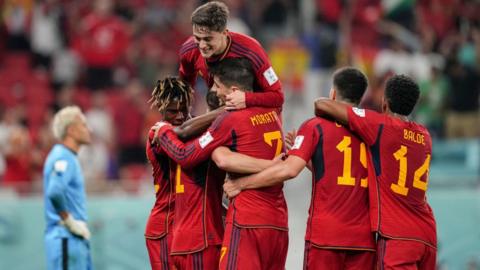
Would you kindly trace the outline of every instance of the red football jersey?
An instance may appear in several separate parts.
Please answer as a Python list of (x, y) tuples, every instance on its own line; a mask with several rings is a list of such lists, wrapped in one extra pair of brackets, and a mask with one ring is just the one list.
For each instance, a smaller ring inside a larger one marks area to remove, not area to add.
[(368, 189), (367, 153), (365, 145), (359, 138), (344, 127), (334, 122), (320, 118), (312, 118), (304, 123), (298, 131), (294, 145), (288, 154), (298, 156), (307, 162), (312, 161), (312, 195), (305, 239), (317, 246), (328, 248), (375, 250), (375, 244), (373, 235), (370, 229), (370, 223), (368, 203)]
[(220, 170), (213, 161), (209, 159), (190, 169), (184, 169), (177, 165), (175, 181), (175, 224), (173, 230), (173, 237), (171, 251), (172, 255), (192, 253), (200, 251), (211, 245), (221, 245), (224, 231), (222, 219), (222, 198), (223, 190), (222, 186), (225, 178), (225, 172)]
[(197, 75), (199, 75), (203, 77), (208, 87), (211, 88), (213, 84), (213, 78), (209, 72), (209, 65), (225, 58), (238, 58), (243, 57), (249, 59), (252, 64), (252, 67), (255, 73), (254, 92), (246, 92), (246, 103), (247, 107), (260, 106), (264, 107), (281, 108), (283, 104), (284, 98), (280, 81), (274, 71), (266, 53), (257, 40), (249, 36), (233, 32), (228, 32), (228, 43), (227, 48), (222, 55), (214, 57), (208, 59), (204, 59), (199, 50), (197, 44), (195, 44), (193, 36), (188, 39), (182, 46), (179, 52), (180, 60), (179, 75), (186, 80), (194, 87)]
[[(281, 126), (275, 109), (258, 107), (252, 107), (238, 111), (226, 112), (217, 118), (208, 130), (200, 137), (185, 144), (180, 141), (168, 127), (163, 127), (160, 134), (160, 146), (170, 149), (168, 153), (172, 159), (176, 160), (183, 167), (191, 167), (207, 159), (218, 146), (228, 146), (231, 150), (257, 158), (272, 159), (282, 152), (283, 146)], [(252, 190), (246, 190), (236, 197), (231, 203), (227, 213), (227, 222), (233, 222), (239, 226), (254, 227), (267, 227), (284, 230), (288, 229), (287, 207), (282, 188), (283, 183), (275, 186)]]
[(370, 213), (373, 229), (385, 237), (399, 239), (420, 241), (435, 247), (437, 243), (436, 234), (436, 227), (433, 212), (426, 199), (426, 192), (428, 184), (428, 174), (432, 147), (431, 138), (426, 128), (414, 122), (406, 122), (386, 114), (380, 114), (374, 111), (355, 108), (348, 108), (348, 115), (350, 128), (359, 135), (370, 148), (371, 160), (373, 164), (369, 168)]
[(154, 136), (154, 131), (150, 129), (148, 136), (149, 136), (146, 145), (146, 155), (151, 165), (156, 197), (155, 203), (152, 209), (146, 225), (145, 236), (148, 238), (161, 238), (170, 231), (173, 223), (175, 197), (173, 191), (174, 184), (171, 176), (175, 175), (176, 163), (167, 156), (160, 147), (157, 147), (152, 144), (152, 140)]

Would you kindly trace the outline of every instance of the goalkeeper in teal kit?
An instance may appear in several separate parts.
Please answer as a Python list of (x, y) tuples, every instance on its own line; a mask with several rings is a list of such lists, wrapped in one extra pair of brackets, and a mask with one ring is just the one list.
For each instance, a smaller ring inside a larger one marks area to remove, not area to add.
[(90, 232), (87, 225), (86, 196), (84, 186), (84, 179), (77, 155), (80, 145), (89, 144), (91, 140), (90, 133), (86, 124), (84, 115), (78, 107), (70, 106), (62, 109), (55, 116), (53, 122), (53, 132), (58, 142), (51, 150), (45, 162), (43, 175), (44, 182), (45, 215), (47, 227), (45, 233), (45, 241), (47, 260), (47, 270), (57, 269), (82, 270), (92, 269), (89, 246)]

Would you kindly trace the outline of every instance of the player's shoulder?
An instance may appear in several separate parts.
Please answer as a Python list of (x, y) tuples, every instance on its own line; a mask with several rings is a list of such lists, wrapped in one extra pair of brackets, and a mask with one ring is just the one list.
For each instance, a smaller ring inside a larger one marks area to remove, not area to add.
[(254, 38), (245, 34), (234, 32), (230, 32), (231, 40), (232, 38), (232, 43), (240, 44), (240, 45), (248, 47), (256, 47), (261, 48), (263, 49), (260, 43)]
[(268, 57), (265, 51), (258, 41), (253, 38), (246, 35), (232, 32), (230, 33), (232, 40), (230, 47), (230, 51), (241, 57), (245, 57), (251, 61), (255, 69), (259, 69), (263, 67), (268, 61)]
[(65, 171), (72, 166), (75, 166), (74, 161), (75, 157), (76, 159), (76, 154), (65, 146), (61, 144), (57, 144), (55, 145), (54, 145), (47, 158), (46, 162), (46, 166), (49, 167), (58, 172), (63, 172)]
[(179, 50), (179, 56), (181, 57), (185, 57), (189, 55), (191, 55), (198, 51), (198, 47), (194, 40), (193, 36), (191, 36), (182, 44)]
[(220, 127), (221, 126), (225, 127), (225, 126), (233, 124), (235, 122), (231, 120), (234, 119), (235, 119), (237, 111), (225, 111), (217, 117), (211, 126), (211, 129), (216, 129)]

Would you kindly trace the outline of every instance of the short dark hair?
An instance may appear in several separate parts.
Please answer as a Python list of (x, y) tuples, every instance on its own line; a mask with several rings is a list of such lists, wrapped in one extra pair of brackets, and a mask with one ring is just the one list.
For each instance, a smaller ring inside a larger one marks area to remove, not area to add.
[(235, 86), (240, 88), (245, 91), (249, 91), (253, 90), (254, 76), (254, 72), (251, 63), (248, 59), (244, 58), (226, 58), (211, 66), (210, 71), (212, 75), (217, 77), (221, 82), (223, 84), (228, 87)]
[(221, 32), (226, 29), (229, 12), (228, 7), (224, 3), (217, 1), (212, 1), (198, 7), (192, 14), (191, 19), (192, 25), (199, 27), (205, 27), (212, 31)]
[(220, 107), (221, 105), (221, 101), (218, 97), (216, 93), (216, 92), (208, 90), (206, 97), (206, 102), (209, 110), (211, 111), (216, 109)]
[(395, 75), (387, 80), (385, 91), (385, 97), (391, 111), (398, 114), (402, 115), (407, 116), (412, 112), (419, 98), (420, 92), (418, 84), (414, 80), (409, 77), (405, 75)]
[(342, 100), (353, 103), (357, 105), (359, 104), (368, 86), (368, 81), (365, 75), (359, 70), (355, 68), (351, 67), (346, 67), (337, 70), (333, 76), (333, 81), (334, 87), (342, 99)]

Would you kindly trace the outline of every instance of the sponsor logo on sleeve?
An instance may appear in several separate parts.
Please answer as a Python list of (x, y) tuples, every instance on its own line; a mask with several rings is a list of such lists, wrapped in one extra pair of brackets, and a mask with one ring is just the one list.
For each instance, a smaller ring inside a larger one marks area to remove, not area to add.
[(276, 74), (273, 69), (273, 67), (269, 67), (263, 74), (264, 78), (266, 79), (270, 86), (277, 82), (278, 80), (278, 78)]
[(67, 170), (67, 166), (68, 164), (66, 160), (59, 160), (54, 163), (54, 171), (58, 173), (62, 173), (66, 171)]
[(352, 109), (354, 113), (360, 117), (365, 117), (365, 109), (361, 109), (356, 107), (353, 107)]
[(209, 131), (208, 133), (207, 131), (207, 133), (200, 137), (199, 140), (200, 147), (203, 149), (204, 148), (210, 143), (212, 142), (214, 138), (212, 136)]
[(293, 147), (291, 148), (292, 150), (296, 149), (300, 149), (301, 146), (304, 140), (304, 136), (300, 135), (296, 137), (295, 140)]

